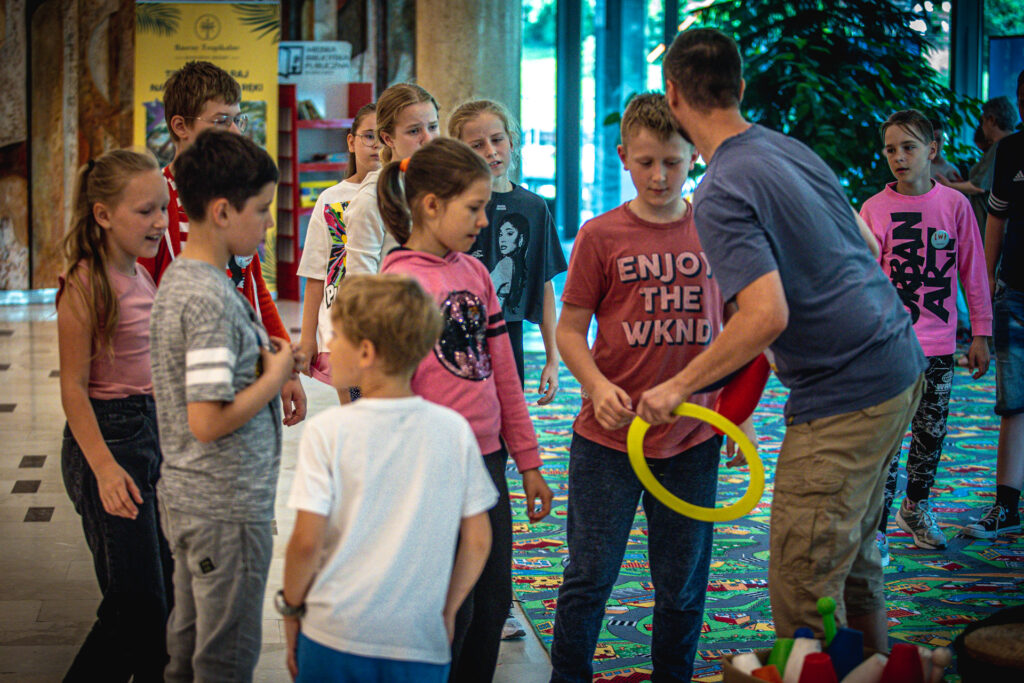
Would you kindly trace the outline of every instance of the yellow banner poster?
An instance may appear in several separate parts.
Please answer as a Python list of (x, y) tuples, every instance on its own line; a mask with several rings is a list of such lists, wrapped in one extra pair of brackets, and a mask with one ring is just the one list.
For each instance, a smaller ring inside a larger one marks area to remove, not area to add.
[[(174, 158), (174, 146), (165, 121), (162, 99), (163, 85), (171, 73), (190, 61), (209, 61), (223, 68), (239, 82), (242, 90), (241, 113), (248, 116), (248, 126), (243, 133), (265, 148), (276, 161), (278, 145), (278, 44), (280, 40), (280, 9), (277, 0), (235, 3), (219, 2), (156, 2), (141, 0), (136, 4), (136, 33), (134, 128), (134, 144), (149, 147), (164, 166)], [(261, 254), (263, 274), (269, 288), (274, 292), (276, 281), (276, 261), (275, 254), (277, 225), (268, 232)]]

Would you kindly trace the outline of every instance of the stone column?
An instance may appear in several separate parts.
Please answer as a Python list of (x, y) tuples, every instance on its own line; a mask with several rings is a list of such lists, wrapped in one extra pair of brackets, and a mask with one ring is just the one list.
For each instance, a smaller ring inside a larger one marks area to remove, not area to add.
[(520, 119), (520, 66), (522, 47), (522, 9), (519, 0), (416, 0), (416, 82), (431, 92), (440, 104), (442, 129), (447, 135), (447, 116), (461, 103), (471, 99), (486, 98), (500, 101)]

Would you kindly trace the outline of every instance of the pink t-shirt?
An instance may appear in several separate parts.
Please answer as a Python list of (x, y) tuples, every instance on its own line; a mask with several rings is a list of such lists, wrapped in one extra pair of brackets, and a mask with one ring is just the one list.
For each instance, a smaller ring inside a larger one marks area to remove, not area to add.
[[(592, 351), (595, 363), (608, 380), (628, 393), (635, 408), (642, 393), (677, 374), (718, 335), (722, 326), (723, 304), (692, 220), (692, 208), (683, 220), (671, 223), (652, 223), (639, 218), (625, 204), (584, 224), (576, 238), (561, 301), (595, 311), (598, 332)], [(714, 436), (710, 426), (690, 418), (681, 418), (673, 423), (650, 428), (645, 439), (644, 454), (652, 458), (671, 457)], [(628, 427), (608, 432), (597, 422), (591, 400), (585, 396), (573, 429), (582, 436), (610, 448), (625, 451)], [(718, 392), (694, 395), (689, 402), (712, 408)]]
[[(150, 315), (156, 291), (154, 281), (145, 268), (137, 265), (135, 276), (127, 276), (109, 267), (107, 272), (112, 287), (118, 298), (119, 310), (118, 326), (112, 338), (112, 356), (106, 347), (100, 350), (92, 349), (95, 356), (91, 362), (88, 393), (91, 398), (107, 400), (142, 394), (153, 394), (150, 355)], [(88, 291), (88, 281), (83, 268), (78, 270), (83, 287)], [(63, 293), (64, 282), (61, 276), (60, 287)]]
[(483, 264), (476, 258), (459, 252), (451, 252), (442, 258), (427, 253), (396, 248), (384, 258), (380, 272), (403, 273), (414, 276), (439, 304), (444, 320), (444, 327), (439, 341), (418, 367), (412, 379), (412, 390), (423, 398), (458, 411), (470, 424), (483, 454), (499, 451), (503, 438), (519, 472), (541, 466), (538, 443), (527, 408), (508, 334), (490, 275)]
[(992, 309), (984, 253), (974, 212), (967, 198), (959, 192), (937, 183), (926, 194), (913, 196), (897, 193), (895, 181), (863, 204), (860, 214), (871, 229), (881, 247), (881, 266), (896, 288), (903, 304), (911, 316), (915, 331), (926, 356), (948, 355), (954, 353), (957, 318), (957, 275), (962, 283), (969, 310), (973, 335), (989, 337), (992, 333)]

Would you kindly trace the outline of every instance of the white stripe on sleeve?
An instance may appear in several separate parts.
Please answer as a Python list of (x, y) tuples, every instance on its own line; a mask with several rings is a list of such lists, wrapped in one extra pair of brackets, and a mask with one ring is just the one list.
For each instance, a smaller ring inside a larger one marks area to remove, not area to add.
[(186, 386), (190, 386), (218, 384), (231, 384), (232, 380), (232, 375), (231, 370), (227, 367), (219, 367), (217, 368), (208, 368), (186, 371)]
[(224, 364), (229, 366), (233, 366), (235, 362), (235, 354), (227, 347), (199, 349), (188, 351), (186, 355), (186, 366), (190, 368), (200, 365), (207, 364)]

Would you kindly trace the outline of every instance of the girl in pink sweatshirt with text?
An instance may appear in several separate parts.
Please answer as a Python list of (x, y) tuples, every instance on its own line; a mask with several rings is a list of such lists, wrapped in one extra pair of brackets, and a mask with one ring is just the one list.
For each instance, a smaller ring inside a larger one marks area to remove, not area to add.
[(380, 272), (402, 272), (417, 278), (440, 305), (445, 323), (439, 342), (418, 367), (411, 384), (414, 391), (425, 398), (458, 411), (470, 422), (500, 498), (490, 515), (492, 530), (492, 552), (473, 592), (457, 614), (450, 681), (481, 681), (493, 678), (502, 629), (511, 599), (511, 513), (504, 466), (510, 453), (521, 473), (530, 522), (541, 520), (549, 512), (552, 495), (541, 474), (537, 439), (528, 412), (511, 345), (490, 275), (480, 261), (466, 253), (487, 221), (485, 211), (491, 192), (491, 175), (485, 162), (466, 145), (450, 138), (429, 142), (409, 158), (388, 164), (379, 174), (378, 205), (386, 228), (402, 247), (385, 256)]
[[(915, 332), (928, 359), (925, 391), (912, 423), (912, 438), (907, 461), (908, 484), (905, 498), (895, 517), (899, 528), (911, 533), (918, 548), (945, 549), (947, 538), (930, 511), (928, 497), (936, 473), (947, 428), (948, 405), (954, 371), (953, 356), (956, 344), (958, 276), (963, 286), (970, 313), (973, 341), (965, 359), (976, 380), (986, 373), (990, 362), (988, 342), (992, 326), (992, 310), (980, 233), (970, 204), (962, 194), (932, 181), (929, 168), (937, 150), (929, 120), (915, 109), (893, 113), (881, 127), (885, 155), (896, 181), (865, 202), (860, 213), (880, 244), (882, 269), (890, 277), (914, 323)], [(899, 462), (895, 458), (890, 469), (879, 533), (879, 545), (885, 565), (889, 557), (885, 533), (889, 510), (894, 499)]]

